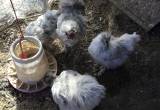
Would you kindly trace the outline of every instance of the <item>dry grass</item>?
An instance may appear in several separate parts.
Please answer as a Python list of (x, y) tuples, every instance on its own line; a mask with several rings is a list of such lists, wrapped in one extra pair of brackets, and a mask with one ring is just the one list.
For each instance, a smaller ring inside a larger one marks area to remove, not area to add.
[[(159, 94), (160, 90), (159, 84), (160, 85), (159, 67), (160, 62), (159, 58), (160, 54), (159, 48), (160, 48), (159, 40), (160, 41), (159, 35), (157, 35), (158, 28), (149, 34), (147, 33), (140, 27), (119, 10), (115, 7), (107, 0), (92, 0), (86, 0), (86, 6), (87, 24), (86, 35), (81, 41), (78, 45), (71, 49), (67, 53), (61, 54), (56, 56), (58, 63), (58, 73), (65, 69), (73, 69), (78, 71), (83, 74), (88, 73), (94, 75), (100, 70), (100, 66), (93, 62), (89, 55), (87, 51), (88, 46), (91, 41), (96, 35), (98, 33), (102, 31), (109, 31), (117, 36), (123, 33), (127, 32), (131, 33), (136, 31), (142, 35), (142, 41), (138, 47), (136, 51), (130, 58), (123, 67), (113, 71), (108, 71), (102, 76), (98, 78), (101, 83), (105, 85), (109, 89), (106, 93), (106, 98), (99, 107), (94, 110), (104, 110), (108, 109), (113, 110), (121, 110), (119, 109), (127, 110), (131, 108), (135, 110), (135, 107), (142, 108), (146, 110), (149, 105), (154, 108), (154, 105), (154, 104), (159, 107), (158, 103), (160, 96)], [(55, 104), (53, 103), (50, 91), (50, 89), (46, 89), (46, 90), (36, 94), (24, 94), (17, 91), (12, 88), (4, 77), (6, 76), (4, 69), (8, 59), (3, 56), (8, 55), (9, 47), (15, 38), (18, 32), (14, 25), (0, 33), (0, 81), (0, 109), (5, 110), (52, 110), (56, 110)], [(27, 20), (22, 25), (24, 30)], [(53, 5), (53, 7), (57, 7), (57, 5)], [(150, 110), (156, 110), (152, 109)]]

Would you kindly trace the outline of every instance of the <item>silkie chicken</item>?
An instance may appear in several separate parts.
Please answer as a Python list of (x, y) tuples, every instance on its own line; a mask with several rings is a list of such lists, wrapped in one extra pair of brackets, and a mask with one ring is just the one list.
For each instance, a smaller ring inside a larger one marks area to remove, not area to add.
[(85, 34), (85, 17), (80, 13), (83, 13), (84, 9), (84, 4), (83, 0), (60, 0), (59, 7), (60, 16), (58, 18), (57, 25), (57, 29), (56, 31), (58, 35), (64, 43), (66, 46), (67, 47), (71, 47), (78, 43), (78, 42)]
[(43, 44), (49, 45), (48, 44), (48, 43), (51, 39), (55, 37), (54, 33), (55, 34), (56, 34), (57, 22), (58, 13), (57, 10), (49, 10), (43, 15), (39, 16), (37, 20), (32, 22), (27, 26), (25, 31), (25, 35), (32, 36), (37, 36), (38, 38), (42, 43)]
[(103, 97), (104, 99), (105, 93), (105, 87), (101, 85), (97, 82), (95, 78), (89, 75), (82, 75), (75, 71), (71, 70), (65, 70), (67, 71), (63, 71), (55, 80), (51, 89), (53, 99), (58, 105), (60, 109), (61, 110), (91, 110), (97, 106), (100, 102)]
[(103, 32), (98, 35), (98, 36), (94, 38), (88, 48), (88, 51), (92, 58), (99, 64), (100, 64), (108, 69), (114, 69), (122, 65), (126, 60), (132, 52), (133, 52), (136, 45), (140, 40), (140, 36), (139, 35), (135, 33), (131, 34), (128, 34), (126, 33), (119, 37), (115, 37), (108, 32)]

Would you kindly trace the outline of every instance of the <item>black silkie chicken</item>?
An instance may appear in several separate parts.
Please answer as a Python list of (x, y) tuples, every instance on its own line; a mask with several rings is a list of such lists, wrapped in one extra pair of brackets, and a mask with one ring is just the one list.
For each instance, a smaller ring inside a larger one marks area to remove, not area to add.
[(119, 37), (115, 37), (108, 32), (103, 32), (101, 33), (93, 39), (91, 43), (88, 48), (88, 51), (92, 58), (99, 64), (100, 64), (108, 69), (114, 69), (122, 65), (133, 51), (134, 51), (136, 44), (140, 41), (140, 37), (139, 35), (135, 33), (131, 34), (123, 34), (123, 35)]
[(84, 4), (83, 0), (60, 0), (59, 6), (59, 10), (60, 14), (57, 21), (57, 29), (56, 31), (58, 35), (63, 41), (66, 46), (67, 47), (71, 47), (75, 45), (85, 34), (85, 17), (80, 13), (83, 13), (84, 9)]

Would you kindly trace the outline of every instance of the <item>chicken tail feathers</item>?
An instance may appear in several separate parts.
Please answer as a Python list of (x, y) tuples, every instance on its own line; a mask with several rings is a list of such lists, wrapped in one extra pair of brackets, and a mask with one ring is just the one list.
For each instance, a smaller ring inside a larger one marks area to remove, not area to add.
[(122, 46), (126, 47), (129, 52), (133, 52), (136, 44), (140, 41), (140, 35), (135, 32), (132, 34), (130, 34), (126, 33), (121, 36), (119, 41), (121, 45)]
[(140, 35), (135, 32), (134, 32), (132, 36), (135, 40), (135, 42), (139, 42), (141, 40)]

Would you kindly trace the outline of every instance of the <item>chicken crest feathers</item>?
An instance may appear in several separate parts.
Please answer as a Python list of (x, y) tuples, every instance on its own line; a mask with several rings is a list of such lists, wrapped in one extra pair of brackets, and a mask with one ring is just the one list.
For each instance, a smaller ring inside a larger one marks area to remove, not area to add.
[(68, 10), (77, 11), (84, 10), (84, 6), (85, 4), (83, 0), (60, 0), (59, 7), (60, 11), (62, 12), (67, 11), (68, 8)]

